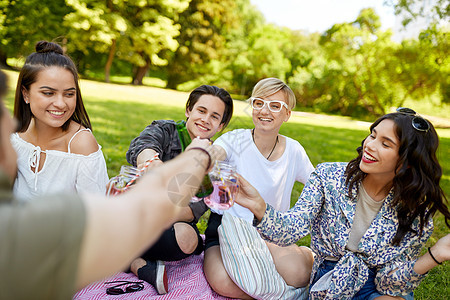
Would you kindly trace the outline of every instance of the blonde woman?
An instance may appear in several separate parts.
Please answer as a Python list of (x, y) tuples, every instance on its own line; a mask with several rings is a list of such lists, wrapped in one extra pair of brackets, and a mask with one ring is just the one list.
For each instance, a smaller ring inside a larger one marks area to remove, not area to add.
[[(238, 129), (224, 134), (215, 141), (214, 145), (219, 147), (225, 160), (236, 167), (238, 173), (248, 180), (261, 194), (264, 201), (282, 211), (288, 210), (290, 206), (291, 191), (295, 182), (305, 183), (314, 169), (305, 151), (298, 141), (294, 140), (279, 133), (282, 124), (288, 121), (291, 115), (291, 111), (296, 102), (295, 96), (290, 88), (282, 80), (275, 78), (267, 78), (258, 82), (255, 86), (249, 101), (252, 108), (253, 129)], [(217, 229), (221, 222), (221, 211), (212, 211), (206, 232), (204, 271), (207, 279), (212, 288), (220, 295), (236, 298), (250, 298), (247, 294), (234, 284), (225, 269), (221, 257), (220, 246)], [(282, 248), (272, 244), (267, 244), (275, 263), (277, 270), (289, 285), (296, 287), (305, 286), (308, 282), (313, 260), (310, 249), (295, 246)], [(228, 212), (249, 222), (253, 221), (253, 215), (251, 211), (239, 205), (235, 204)], [(292, 261), (288, 264), (283, 264), (278, 258), (287, 254), (300, 259), (299, 266), (310, 265), (302, 272), (294, 271), (297, 261)]]

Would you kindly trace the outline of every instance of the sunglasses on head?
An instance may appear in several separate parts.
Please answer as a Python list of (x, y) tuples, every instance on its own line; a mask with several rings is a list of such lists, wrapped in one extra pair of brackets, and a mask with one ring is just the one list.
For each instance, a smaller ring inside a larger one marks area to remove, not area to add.
[[(111, 295), (118, 295), (122, 294), (135, 292), (140, 291), (144, 289), (144, 285), (142, 281), (138, 282), (126, 281), (115, 281), (111, 282), (105, 282), (105, 284), (107, 284), (120, 283), (116, 285), (106, 289), (106, 294)], [(125, 290), (119, 287), (123, 286), (125, 285), (130, 285), (125, 288)]]
[(427, 132), (430, 128), (430, 124), (413, 110), (409, 108), (401, 107), (400, 107), (396, 109), (397, 113), (399, 113), (414, 116), (411, 123), (413, 128), (419, 131)]

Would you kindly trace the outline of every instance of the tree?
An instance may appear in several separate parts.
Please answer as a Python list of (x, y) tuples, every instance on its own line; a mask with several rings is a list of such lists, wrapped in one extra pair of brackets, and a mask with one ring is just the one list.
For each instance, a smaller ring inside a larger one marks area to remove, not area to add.
[(261, 13), (251, 4), (249, 0), (235, 0), (234, 3), (235, 4), (231, 14), (235, 16), (234, 26), (226, 28), (223, 33), (225, 41), (224, 47), (217, 58), (211, 59), (205, 67), (206, 71), (199, 75), (196, 80), (190, 81), (192, 87), (201, 83), (212, 83), (227, 89), (230, 92), (243, 95), (247, 94), (249, 84), (245, 73), (253, 68), (247, 56), (249, 51), (252, 32), (264, 24), (264, 19)]
[[(410, 75), (417, 78), (414, 83), (410, 82), (411, 86), (406, 89), (412, 92), (410, 96), (414, 97), (420, 95), (425, 96), (427, 92), (435, 90), (435, 83), (440, 89), (441, 100), (444, 102), (450, 102), (450, 86), (448, 60), (448, 48), (449, 44), (448, 35), (450, 16), (450, 2), (447, 0), (430, 0), (426, 1), (416, 0), (386, 0), (385, 4), (395, 7), (395, 13), (403, 18), (402, 23), (405, 28), (411, 23), (420, 19), (427, 21), (427, 27), (419, 36), (420, 43), (416, 45), (427, 52), (416, 53), (416, 61), (426, 62), (415, 66), (418, 68)], [(409, 44), (404, 43), (405, 52), (411, 54), (411, 47), (414, 42), (410, 41)], [(430, 56), (424, 57), (422, 53), (426, 53)], [(422, 79), (418, 79), (419, 74), (423, 75)], [(399, 57), (406, 58), (411, 56), (409, 55), (403, 56)], [(434, 81), (426, 80), (433, 77)], [(412, 61), (410, 65), (411, 66), (415, 65)]]
[(67, 4), (75, 10), (64, 17), (65, 23), (71, 29), (67, 35), (70, 41), (70, 49), (73, 51), (78, 50), (87, 56), (92, 50), (98, 53), (108, 53), (108, 58), (105, 67), (105, 81), (109, 83), (110, 69), (115, 55), (117, 40), (127, 29), (127, 22), (116, 9), (114, 3), (110, 0), (104, 2), (93, 0), (89, 1), (71, 0), (66, 0)]
[(423, 18), (427, 20), (430, 28), (438, 24), (442, 20), (448, 22), (450, 17), (450, 2), (447, 0), (430, 0), (426, 1), (420, 0), (385, 0), (385, 4), (394, 7), (395, 10), (395, 14), (403, 17), (402, 23), (405, 27), (411, 22), (419, 18)]
[(245, 48), (240, 49), (239, 53), (231, 62), (230, 67), (233, 73), (233, 80), (239, 84), (241, 88), (240, 94), (247, 95), (250, 93), (254, 85), (261, 79), (267, 77), (276, 77), (286, 81), (286, 75), (291, 69), (291, 65), (289, 60), (283, 51), (284, 47), (289, 41), (289, 29), (283, 29), (271, 24), (267, 24), (256, 28), (247, 36), (247, 44)]
[(395, 54), (398, 59), (397, 70), (395, 80), (401, 83), (404, 89), (404, 94), (397, 106), (402, 106), (404, 102), (408, 97), (419, 100), (439, 92), (442, 102), (449, 103), (450, 71), (450, 60), (448, 55), (448, 51), (450, 44), (447, 33), (436, 28), (432, 28), (422, 32), (418, 40), (409, 40), (403, 41), (401, 47), (397, 50)]
[(0, 0), (0, 63), (6, 65), (6, 59), (9, 57), (15, 57), (26, 56), (34, 51), (34, 44), (40, 40), (47, 40), (61, 42), (67, 30), (63, 24), (63, 17), (71, 10), (65, 4), (64, 0), (25, 0), (21, 1), (5, 0)]
[[(308, 88), (313, 87), (311, 91), (304, 89), (301, 93), (304, 102), (311, 104), (325, 111), (347, 115), (367, 115), (367, 111), (374, 115), (380, 115), (385, 113), (385, 108), (393, 104), (398, 97), (398, 92), (391, 80), (392, 71), (391, 66), (397, 64), (391, 62), (396, 59), (393, 55), (396, 46), (390, 39), (391, 35), (390, 31), (384, 32), (380, 30), (379, 18), (372, 9), (363, 9), (357, 19), (353, 22), (333, 25), (321, 38), (320, 42), (325, 52), (323, 56), (319, 57), (319, 62), (314, 62), (305, 70), (300, 70), (296, 73)], [(314, 99), (309, 97), (319, 97)]]
[(87, 54), (92, 50), (99, 53), (108, 54), (105, 66), (105, 79), (109, 79), (109, 72), (114, 56), (136, 65), (133, 80), (133, 84), (142, 84), (142, 80), (150, 65), (162, 65), (168, 62), (159, 56), (166, 48), (173, 51), (179, 46), (174, 37), (178, 35), (180, 26), (174, 22), (175, 15), (187, 8), (189, 0), (158, 1), (124, 0), (109, 0), (104, 2), (96, 0), (65, 0), (75, 11), (65, 17), (65, 22), (72, 29), (68, 35), (70, 39), (72, 48)]
[(175, 89), (179, 84), (189, 80), (195, 79), (202, 75), (210, 72), (210, 68), (209, 63), (213, 60), (217, 60), (220, 56), (224, 54), (224, 48), (226, 44), (225, 34), (233, 28), (236, 24), (238, 14), (235, 13), (235, 0), (192, 0), (186, 10), (179, 15), (178, 21), (182, 29), (179, 36), (176, 38), (179, 45), (178, 49), (173, 52), (167, 52), (168, 65), (166, 69), (167, 75), (167, 87)]
[(128, 39), (130, 45), (137, 55), (128, 60), (136, 65), (135, 72), (133, 76), (133, 84), (142, 84), (142, 80), (150, 65), (156, 65), (158, 66), (167, 65), (168, 61), (162, 56), (166, 50), (175, 51), (179, 45), (175, 38), (179, 35), (181, 26), (175, 22), (176, 16), (187, 8), (189, 4), (189, 0), (175, 0), (169, 1), (159, 0), (155, 1), (151, 4), (141, 6), (142, 1), (134, 0), (137, 4), (132, 7), (128, 7), (127, 14), (127, 19), (131, 21), (130, 33)]

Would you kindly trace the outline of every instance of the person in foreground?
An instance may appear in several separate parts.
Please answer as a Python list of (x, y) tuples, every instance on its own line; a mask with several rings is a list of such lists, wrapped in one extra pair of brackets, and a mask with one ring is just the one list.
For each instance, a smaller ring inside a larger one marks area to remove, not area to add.
[(63, 49), (58, 44), (41, 40), (35, 45), (36, 51), (28, 56), (19, 74), (15, 96), (14, 115), (19, 123), (17, 131), (11, 135), (11, 142), (18, 155), (18, 169), (17, 178), (14, 185), (14, 194), (19, 198), (28, 200), (37, 196), (61, 191), (70, 192), (94, 192), (105, 194), (108, 178), (106, 164), (102, 151), (93, 134), (91, 124), (88, 115), (84, 106), (78, 81), (77, 69), (73, 61), (63, 53)]
[(174, 222), (189, 202), (209, 166), (215, 161), (215, 155), (206, 139), (194, 139), (186, 151), (163, 166), (149, 172), (138, 180), (135, 186), (126, 193), (113, 198), (107, 198), (103, 195), (83, 193), (78, 195), (64, 192), (50, 196), (40, 196), (39, 201), (18, 201), (12, 194), (12, 184), (17, 172), (16, 155), (9, 138), (16, 125), (1, 100), (6, 88), (6, 75), (0, 71), (0, 238), (2, 242), (0, 248), (0, 299), (71, 299), (74, 292), (90, 283), (112, 275), (127, 267), (132, 260), (139, 255), (159, 238), (160, 234)]
[(448, 227), (450, 217), (445, 196), (439, 185), (442, 171), (436, 156), (439, 140), (433, 125), (408, 108), (399, 108), (397, 112), (384, 115), (371, 125), (369, 134), (358, 149), (358, 157), (348, 163), (321, 163), (312, 174), (295, 206), (286, 212), (280, 212), (267, 205), (255, 189), (243, 177), (239, 178), (240, 193), (236, 201), (251, 210), (255, 216), (256, 227), (264, 237), (282, 245), (290, 245), (311, 232), (311, 248), (317, 254), (311, 276), (310, 297), (329, 299), (413, 299), (413, 292), (428, 271), (444, 261), (450, 260), (450, 233), (443, 237), (422, 256), (418, 258), (420, 251), (434, 230), (432, 217), (438, 211), (442, 213)]
[[(306, 152), (299, 142), (279, 133), (282, 124), (288, 121), (296, 102), (295, 94), (283, 81), (277, 78), (266, 78), (259, 81), (254, 87), (249, 101), (252, 108), (253, 129), (238, 129), (225, 133), (216, 140), (214, 144), (225, 161), (236, 167), (236, 171), (250, 181), (259, 192), (263, 199), (278, 210), (285, 211), (290, 207), (292, 189), (296, 181), (305, 184), (314, 168)], [(217, 229), (222, 220), (222, 212), (215, 210), (211, 210), (208, 226), (205, 232), (205, 252), (204, 271), (208, 282), (215, 292), (223, 296), (234, 298), (247, 298), (250, 296), (233, 282), (225, 268), (221, 253), (219, 237)], [(290, 247), (280, 247), (272, 243), (266, 243), (273, 258), (277, 270), (289, 286), (302, 287), (307, 285), (312, 265), (313, 257), (310, 249), (294, 245)], [(227, 212), (251, 223), (254, 215), (245, 207), (235, 204)], [(288, 262), (284, 259), (278, 259), (287, 256), (294, 258)], [(298, 265), (304, 266), (303, 270), (299, 271)]]
[[(203, 241), (196, 225), (200, 217), (205, 213), (208, 208), (203, 201), (189, 204), (176, 222), (164, 232), (158, 241), (131, 264), (130, 270), (140, 279), (148, 282), (154, 286), (158, 294), (164, 294), (168, 292), (168, 281), (164, 261), (177, 261), (194, 254), (199, 255), (203, 250)], [(198, 137), (205, 139), (210, 139), (218, 132), (224, 129), (230, 121), (233, 111), (233, 101), (229, 93), (224, 89), (208, 85), (202, 85), (191, 92), (187, 101), (185, 110), (186, 122), (186, 129), (191, 139)], [(139, 136), (132, 140), (126, 155), (127, 161), (132, 165), (142, 168), (148, 160), (154, 157), (158, 152), (158, 158), (149, 165), (150, 170), (174, 158), (182, 152), (181, 142), (176, 128), (177, 124), (172, 120), (156, 120), (146, 127)]]

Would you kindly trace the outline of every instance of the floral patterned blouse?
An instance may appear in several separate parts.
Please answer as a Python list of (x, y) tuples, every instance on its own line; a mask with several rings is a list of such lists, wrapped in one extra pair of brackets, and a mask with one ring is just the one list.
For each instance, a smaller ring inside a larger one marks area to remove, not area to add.
[[(280, 212), (267, 205), (264, 217), (256, 227), (264, 237), (280, 245), (288, 245), (294, 243), (307, 234), (311, 232), (311, 248), (317, 256), (314, 262), (311, 281), (314, 277), (318, 268), (325, 258), (333, 258), (338, 261), (335, 267), (327, 277), (326, 289), (318, 292), (311, 292), (311, 297), (316, 296), (327, 299), (350, 299), (357, 293), (367, 280), (370, 268), (376, 268), (377, 272), (375, 280), (376, 287), (379, 293), (393, 296), (406, 295), (416, 288), (424, 276), (416, 273), (413, 268), (421, 249), (433, 231), (433, 224), (431, 218), (425, 225), (421, 236), (410, 232), (406, 234), (398, 246), (390, 245), (398, 226), (397, 212), (391, 205), (393, 194), (392, 189), (380, 210), (359, 243), (358, 252), (352, 252), (346, 248), (354, 217), (356, 205), (357, 186), (352, 189), (353, 198), (348, 198), (348, 188), (345, 183), (346, 176), (345, 171), (347, 163), (325, 163), (317, 166), (304, 188), (300, 197), (295, 206), (286, 212)], [(420, 220), (416, 219), (412, 225), (412, 229), (418, 232)]]

